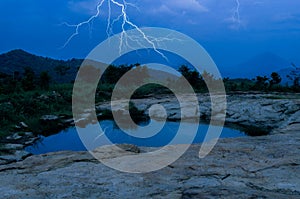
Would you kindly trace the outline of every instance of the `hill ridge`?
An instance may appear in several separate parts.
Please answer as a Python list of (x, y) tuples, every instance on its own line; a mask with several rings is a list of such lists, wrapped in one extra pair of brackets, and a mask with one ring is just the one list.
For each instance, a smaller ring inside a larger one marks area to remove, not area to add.
[[(22, 49), (17, 49), (1, 54), (0, 55), (0, 73), (10, 74), (10, 75), (16, 72), (23, 74), (25, 67), (31, 67), (37, 76), (44, 71), (48, 71), (54, 82), (64, 83), (69, 82), (74, 80), (76, 76), (77, 70), (80, 66), (84, 59), (78, 59), (74, 58), (66, 60), (59, 60), (47, 57), (40, 56), (32, 54)], [(70, 68), (66, 74), (62, 76), (63, 75), (58, 75), (55, 71), (55, 67), (59, 66), (65, 66)]]

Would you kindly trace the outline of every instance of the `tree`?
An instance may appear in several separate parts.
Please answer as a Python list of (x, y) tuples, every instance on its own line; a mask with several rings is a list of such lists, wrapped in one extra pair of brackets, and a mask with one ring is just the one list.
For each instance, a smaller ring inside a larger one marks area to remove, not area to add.
[(5, 74), (0, 72), (0, 93), (3, 94), (9, 94), (15, 92), (17, 89), (18, 91), (18, 83), (13, 77), (13, 76)]
[(268, 86), (268, 82), (269, 78), (265, 76), (261, 77), (263, 76), (258, 76), (257, 75), (256, 80), (254, 87), (255, 90), (266, 90)]
[(271, 89), (273, 85), (275, 85), (279, 84), (282, 80), (282, 79), (278, 73), (274, 72), (271, 74), (271, 78), (272, 78), (270, 81), (270, 87)]
[(28, 67), (24, 68), (24, 76), (21, 83), (22, 83), (22, 87), (25, 91), (29, 91), (34, 89), (35, 88), (35, 84), (34, 79), (35, 81), (35, 75), (33, 69), (31, 67)]
[(122, 65), (118, 67), (119, 66), (109, 65), (103, 74), (101, 79), (103, 83), (114, 84), (116, 84), (123, 75), (134, 67), (134, 65), (126, 66), (128, 65)]
[(58, 65), (60, 66), (56, 66), (54, 69), (54, 70), (57, 74), (61, 76), (65, 76), (67, 73), (69, 69), (70, 71), (71, 67), (70, 66)]
[(194, 69), (195, 70), (192, 70), (186, 66), (185, 65), (181, 65), (178, 70), (182, 75), (182, 76), (186, 78), (186, 79), (192, 86), (195, 90), (202, 90), (206, 88), (205, 85), (205, 83), (203, 79), (204, 78), (208, 76), (208, 73), (204, 72), (204, 77), (203, 75), (201, 76), (199, 72)]
[[(70, 66), (62, 65), (58, 65), (56, 66), (55, 66), (53, 70), (54, 70), (54, 71), (57, 75), (55, 79), (57, 79), (55, 80), (59, 82), (63, 82), (66, 80), (63, 78), (66, 74), (67, 76), (68, 71), (72, 68)], [(74, 83), (74, 80), (69, 81), (72, 83)], [(73, 59), (70, 61), (73, 62)], [(77, 69), (76, 74), (78, 71)]]
[(185, 78), (188, 78), (191, 71), (190, 68), (186, 67), (188, 66), (182, 65), (181, 65), (178, 70)]
[(41, 89), (46, 90), (50, 89), (49, 88), (51, 78), (49, 74), (47, 73), (49, 72), (44, 71), (40, 73), (40, 79), (39, 77), (40, 83), (40, 85)]

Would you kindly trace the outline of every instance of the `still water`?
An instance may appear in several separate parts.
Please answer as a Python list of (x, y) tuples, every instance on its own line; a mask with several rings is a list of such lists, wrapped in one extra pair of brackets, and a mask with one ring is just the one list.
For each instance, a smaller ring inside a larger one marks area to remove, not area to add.
[[(154, 125), (163, 127), (157, 134), (148, 138), (138, 138), (128, 135), (118, 128), (114, 121), (109, 120), (105, 120), (100, 122), (101, 129), (105, 129), (106, 138), (107, 136), (111, 142), (103, 142), (103, 139), (95, 140), (94, 148), (112, 143), (117, 144), (124, 144), (122, 143), (133, 144), (138, 146), (159, 147), (164, 146), (170, 143), (170, 142), (175, 136), (179, 127), (180, 122), (175, 122), (167, 121), (164, 126), (161, 121), (153, 121)], [(85, 151), (87, 150), (81, 141), (79, 136), (75, 127), (71, 127), (57, 134), (46, 137), (41, 137), (41, 139), (31, 146), (26, 147), (26, 151), (30, 152), (33, 154), (42, 154), (50, 152), (70, 150), (73, 151)], [(171, 144), (186, 144), (193, 136), (189, 129), (194, 129), (197, 124), (193, 123), (184, 123), (185, 128), (184, 135), (177, 137), (176, 142)], [(247, 135), (239, 130), (224, 127), (221, 134), (221, 138), (227, 138), (242, 137)], [(209, 125), (200, 123), (198, 131), (192, 143), (202, 143), (207, 133)], [(141, 133), (139, 128), (135, 129), (131, 129), (131, 135), (136, 133), (137, 134)], [(143, 126), (147, 125), (147, 123), (142, 123), (139, 125)], [(146, 134), (148, 132), (142, 132)]]

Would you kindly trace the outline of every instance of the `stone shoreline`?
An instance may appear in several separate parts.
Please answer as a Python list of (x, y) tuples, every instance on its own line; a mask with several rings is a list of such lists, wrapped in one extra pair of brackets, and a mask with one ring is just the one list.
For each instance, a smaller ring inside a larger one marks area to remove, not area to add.
[[(201, 145), (194, 145), (176, 162), (161, 170), (145, 174), (136, 174), (122, 173), (109, 168), (97, 161), (87, 152), (60, 152), (31, 156), (25, 153), (17, 161), (5, 161), (0, 159), (0, 198), (134, 198), (265, 198), (300, 198), (300, 99), (271, 99), (265, 95), (256, 95), (233, 95), (228, 97), (227, 122), (236, 124), (251, 125), (261, 128), (271, 129), (270, 135), (266, 136), (228, 139), (221, 139), (211, 153), (203, 159), (197, 158)], [(169, 119), (175, 119), (179, 116), (174, 98), (157, 98), (138, 100), (134, 100), (135, 105), (141, 110), (149, 108), (152, 104), (165, 102)], [(199, 96), (201, 116), (210, 116), (209, 96)], [(113, 161), (119, 157), (131, 154), (118, 153), (108, 146), (97, 149), (100, 151), (105, 149), (107, 157)], [(106, 109), (106, 105), (96, 107), (100, 109)], [(140, 151), (147, 151), (147, 148), (141, 148)], [(18, 148), (16, 144), (11, 146)]]
[[(255, 127), (254, 131), (261, 129), (270, 133), (275, 133), (279, 131), (279, 129), (283, 129), (292, 123), (299, 123), (298, 119), (300, 114), (300, 97), (296, 99), (288, 98), (293, 96), (286, 95), (287, 99), (275, 99), (279, 95), (269, 94), (237, 94), (232, 95), (227, 95), (226, 123), (236, 125), (248, 127)], [(175, 97), (167, 95), (159, 97), (152, 97), (145, 99), (133, 99), (132, 101), (138, 109), (143, 111), (147, 114), (150, 107), (155, 104), (161, 104), (165, 107), (167, 115), (159, 110), (152, 109), (151, 113), (154, 118), (161, 119), (167, 118), (167, 120), (180, 121), (180, 119), (192, 119), (200, 116), (202, 120), (208, 121), (211, 119), (218, 121), (219, 115), (211, 115), (211, 103), (209, 95), (198, 94), (200, 113), (187, 112), (190, 110), (188, 102), (185, 106), (181, 107), (187, 111), (182, 118), (180, 113), (181, 109)], [(105, 103), (100, 105), (96, 106), (97, 111), (110, 110), (110, 103)], [(128, 105), (121, 100), (114, 102), (120, 110), (124, 110)], [(224, 114), (225, 110), (218, 110), (218, 114)]]
[[(195, 144), (176, 162), (161, 170), (145, 174), (136, 174), (122, 173), (107, 167), (96, 160), (87, 152), (60, 152), (28, 157), (24, 160), (19, 162), (0, 166), (0, 182), (1, 198), (103, 198), (229, 198), (300, 198), (300, 133), (299, 128), (296, 132), (257, 137), (250, 137), (230, 139), (222, 139), (208, 156), (203, 159), (198, 158), (200, 146)], [(105, 150), (113, 160), (124, 154), (119, 154), (106, 146)]]

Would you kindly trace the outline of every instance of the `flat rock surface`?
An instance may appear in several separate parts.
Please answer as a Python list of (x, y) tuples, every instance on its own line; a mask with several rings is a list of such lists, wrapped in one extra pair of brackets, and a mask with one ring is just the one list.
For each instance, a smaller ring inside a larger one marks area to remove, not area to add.
[[(285, 97), (269, 94), (255, 94), (233, 95), (227, 95), (227, 110), (223, 110), (224, 107), (216, 105), (218, 115), (211, 115), (211, 105), (210, 96), (201, 94), (198, 95), (199, 112), (191, 111), (191, 107), (188, 106), (195, 102), (182, 104), (182, 108), (178, 103), (178, 101), (174, 96), (170, 95), (159, 97), (155, 97), (144, 99), (134, 99), (132, 101), (139, 110), (143, 110), (147, 114), (151, 106), (157, 104), (164, 106), (166, 115), (162, 113), (161, 109), (152, 108), (152, 115), (154, 118), (163, 119), (166, 117), (170, 120), (178, 120), (188, 118), (198, 118), (199, 116), (207, 120), (213, 119), (218, 120), (219, 116), (226, 112), (226, 122), (228, 123), (248, 126), (252, 126), (270, 131), (285, 125), (292, 118), (300, 115), (300, 97), (294, 98), (291, 96), (285, 96)], [(123, 100), (112, 102), (117, 105), (119, 110), (125, 109), (129, 105)], [(105, 103), (95, 107), (99, 110), (111, 109), (110, 103)], [(184, 98), (189, 102), (189, 97)], [(216, 99), (218, 102), (218, 94), (216, 95)], [(220, 97), (220, 100), (224, 98)]]
[[(230, 139), (221, 139), (212, 151), (203, 159), (199, 158), (200, 145), (193, 145), (180, 159), (161, 170), (149, 173), (139, 174), (125, 173), (111, 169), (98, 161), (89, 152), (72, 152), (66, 151), (30, 156), (19, 151), (20, 145), (5, 144), (5, 149), (15, 149), (19, 156), (18, 160), (8, 161), (9, 156), (0, 157), (0, 198), (10, 199), (25, 198), (31, 199), (40, 198), (102, 198), (106, 199), (131, 198), (222, 198), (236, 199), (245, 198), (300, 198), (300, 99), (276, 99), (272, 96), (260, 95), (251, 95), (237, 96), (233, 95), (228, 97), (226, 117), (227, 122), (258, 127), (272, 130), (271, 135), (258, 137), (246, 137)], [(108, 145), (94, 150), (109, 162), (126, 165), (134, 165), (127, 156), (154, 150), (156, 148), (139, 148), (129, 145), (123, 145), (120, 151)], [(180, 109), (175, 98), (168, 97), (134, 100), (135, 105), (141, 110), (147, 111), (153, 104), (162, 104), (166, 109), (168, 119), (180, 119)], [(199, 96), (200, 113), (194, 112), (195, 116), (210, 117), (210, 103), (209, 96)], [(109, 104), (98, 105), (97, 110), (109, 109)], [(152, 114), (162, 115), (154, 109)], [(145, 166), (149, 165), (149, 160), (145, 158)], [(121, 109), (125, 105), (119, 103)], [(177, 146), (168, 146), (172, 149)]]
[[(60, 152), (34, 156), (29, 157), (22, 161), (0, 166), (0, 198), (79, 198), (300, 198), (300, 129), (296, 131), (289, 131), (289, 133), (258, 137), (250, 137), (231, 139), (222, 139), (208, 156), (203, 159), (198, 158), (200, 145), (194, 145), (178, 160), (164, 169), (154, 172), (143, 174), (122, 173), (107, 167), (93, 158), (88, 152)], [(108, 157), (113, 159), (127, 154), (111, 150), (107, 146), (102, 149)]]

